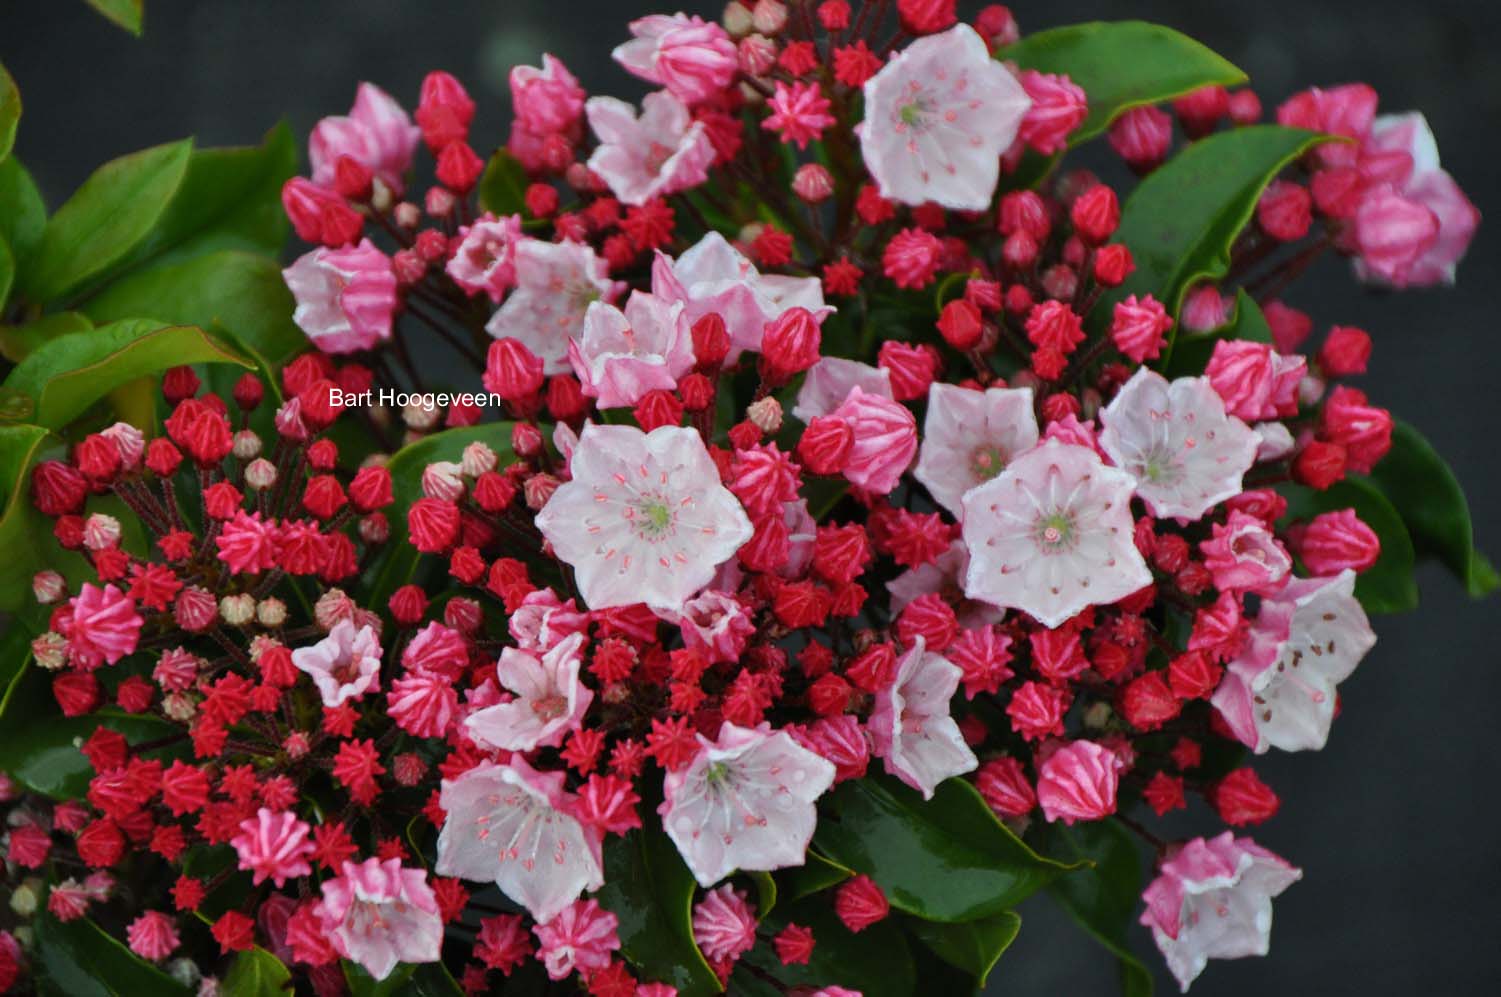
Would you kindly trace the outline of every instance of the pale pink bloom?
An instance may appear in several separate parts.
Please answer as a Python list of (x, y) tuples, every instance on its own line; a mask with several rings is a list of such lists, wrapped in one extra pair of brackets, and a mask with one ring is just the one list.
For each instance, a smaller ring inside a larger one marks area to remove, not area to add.
[(508, 81), (517, 125), (534, 135), (540, 136), (555, 132), (568, 132), (582, 116), (586, 93), (562, 61), (544, 52), (542, 69), (521, 65), (513, 66)]
[(914, 476), (927, 487), (934, 500), (957, 517), (962, 515), (962, 498), (970, 488), (996, 477), (1014, 457), (1033, 447), (1039, 439), (1032, 389), (997, 388), (981, 391), (936, 382), (930, 387), (921, 449)]
[(1295, 441), (1290, 431), (1283, 422), (1260, 422), (1251, 427), (1257, 436), (1257, 445), (1256, 460), (1260, 462), (1275, 461), (1292, 453), (1295, 448)]
[(844, 401), (830, 416), (845, 421), (853, 431), (853, 443), (842, 475), (858, 488), (883, 496), (892, 491), (912, 461), (917, 451), (917, 436), (915, 419), (906, 407), (889, 398), (863, 392), (859, 387), (853, 387)]
[(1157, 945), (1184, 993), (1212, 958), (1229, 959), (1268, 954), (1272, 921), (1272, 899), (1302, 877), (1302, 871), (1247, 838), (1237, 838), (1228, 830), (1211, 839), (1194, 838), (1161, 865), (1158, 877), (1143, 892), (1144, 909), (1139, 922), (1151, 929)]
[(792, 307), (806, 308), (819, 322), (834, 309), (824, 302), (821, 281), (815, 277), (800, 278), (774, 274), (764, 275), (719, 232), (712, 230), (674, 260), (658, 251), (652, 269), (652, 293), (668, 301), (682, 301), (689, 324), (706, 314), (716, 313), (724, 320), (732, 347), (725, 361), (732, 364), (743, 351), (760, 352), (765, 325)]
[(920, 636), (900, 661), (893, 686), (877, 694), (868, 725), (876, 755), (883, 758), (888, 771), (930, 799), (943, 779), (976, 769), (979, 762), (962, 737), (957, 722), (951, 717), (950, 704), (962, 677), (962, 669), (939, 654), (927, 651)]
[(937, 593), (953, 606), (960, 626), (969, 629), (981, 628), (1002, 621), (1005, 612), (988, 603), (967, 598), (962, 590), (969, 561), (968, 551), (962, 540), (954, 540), (948, 549), (932, 561), (907, 570), (887, 583), (887, 590), (891, 598), (891, 612), (895, 617), (914, 599), (924, 594)]
[(702, 123), (694, 121), (685, 105), (669, 93), (660, 90), (645, 96), (639, 118), (630, 104), (612, 97), (593, 97), (586, 102), (586, 115), (600, 143), (588, 162), (589, 169), (601, 177), (619, 200), (629, 205), (641, 205), (654, 198), (698, 186), (705, 181), (716, 153)]
[(142, 958), (159, 962), (171, 954), (178, 946), (180, 941), (174, 920), (170, 915), (160, 911), (147, 911), (133, 920), (127, 928), (127, 939), (131, 950)]
[(58, 621), (57, 629), (67, 640), (68, 659), (75, 667), (82, 670), (93, 670), (106, 663), (113, 665), (136, 650), (143, 621), (130, 598), (113, 585), (107, 584), (101, 588), (85, 581), (77, 594), (69, 600), (67, 608)]
[(700, 751), (686, 767), (666, 774), (663, 802), (659, 809), (664, 827), (699, 883), (707, 889), (734, 870), (765, 871), (802, 864), (818, 818), (813, 802), (832, 785), (835, 765), (798, 744), (786, 731), (773, 732), (767, 723), (750, 730), (725, 721), (715, 742), (699, 734)]
[(382, 652), (377, 633), (369, 626), (357, 626), (350, 620), (344, 619), (335, 624), (324, 639), (311, 646), (292, 651), (292, 664), (312, 678), (326, 707), (335, 707), (349, 700), (362, 698), (367, 692), (378, 689)]
[(823, 357), (806, 372), (791, 414), (806, 424), (815, 418), (831, 414), (843, 404), (853, 388), (858, 387), (867, 394), (889, 399), (893, 398), (889, 370), (852, 360), (835, 357)]
[(538, 955), (552, 980), (562, 980), (576, 971), (586, 977), (609, 966), (612, 953), (621, 946), (617, 933), (618, 921), (616, 915), (600, 907), (596, 900), (576, 901), (565, 908), (554, 918), (533, 928), (539, 942)]
[(340, 875), (322, 883), (322, 899), (313, 909), (327, 938), (339, 955), (360, 965), (376, 981), (385, 980), (399, 963), (438, 962), (444, 930), (436, 899), (422, 868), (403, 868), (399, 859), (370, 858), (361, 863), (345, 861)]
[(1242, 476), (1254, 462), (1259, 441), (1255, 433), (1240, 420), (1226, 414), (1224, 403), (1207, 378), (1187, 377), (1170, 381), (1144, 366), (1127, 382), (1099, 416), (1104, 427), (1098, 441), (1113, 463), (1135, 477), (1137, 493), (1156, 517), (1195, 520), (1222, 501), (1242, 491)]
[(1049, 440), (1014, 460), (999, 476), (965, 494), (962, 535), (971, 555), (965, 582), (965, 594), (1000, 607), (1021, 609), (1049, 627), (1056, 627), (1087, 606), (1113, 603), (1149, 584), (1153, 578), (1134, 542), (1134, 522), (1130, 506), (1135, 481), (1126, 472), (1106, 466), (1092, 449)]
[(694, 941), (712, 963), (723, 963), (734, 961), (755, 945), (757, 923), (754, 911), (747, 901), (745, 893), (727, 883), (707, 893), (693, 908), (692, 927)]
[(1321, 749), (1326, 743), (1336, 706), (1336, 686), (1347, 678), (1376, 641), (1367, 617), (1354, 593), (1355, 572), (1348, 569), (1330, 578), (1292, 579), (1277, 594), (1264, 598), (1241, 652), (1228, 664), (1223, 679), (1211, 700), (1236, 737), (1259, 754), (1273, 747), (1288, 751)]
[(570, 340), (582, 336), (584, 317), (592, 302), (614, 302), (625, 285), (609, 280), (607, 264), (587, 245), (569, 241), (555, 243), (522, 236), (515, 249), (515, 289), (486, 324), (486, 330), (494, 339), (515, 338), (544, 362), (544, 374), (550, 376), (568, 372), (567, 351)]
[(134, 470), (139, 464), (144, 453), (145, 441), (144, 435), (140, 429), (126, 422), (117, 422), (100, 431), (100, 435), (114, 442), (120, 454), (122, 470), (129, 471)]
[(1215, 524), (1212, 528), (1211, 538), (1200, 543), (1205, 565), (1210, 571), (1216, 588), (1223, 590), (1249, 590), (1264, 594), (1276, 589), (1289, 574), (1292, 566), (1291, 557), (1261, 519), (1240, 510), (1231, 510), (1224, 524)]
[(537, 652), (548, 651), (569, 636), (585, 631), (588, 623), (588, 614), (578, 609), (573, 598), (563, 602), (551, 588), (544, 588), (529, 593), (507, 622), (508, 631), (522, 649)]
[(354, 104), (348, 116), (325, 117), (314, 127), (309, 140), (309, 155), (313, 182), (324, 187), (333, 187), (338, 160), (346, 155), (366, 168), (394, 193), (399, 195), (404, 188), (404, 175), (410, 166), (421, 133), (403, 108), (383, 90), (371, 83), (360, 83)]
[(497, 218), (487, 214), (459, 230), (459, 244), (445, 267), (446, 274), (470, 295), (485, 293), (492, 302), (500, 302), (506, 291), (516, 284), (517, 250), (521, 237), (521, 218), (515, 214)]
[(366, 238), (356, 246), (337, 249), (321, 247), (303, 255), (281, 273), (297, 304), (292, 318), (315, 345), (325, 353), (345, 353), (369, 349), (390, 338), (397, 299), (396, 279), (389, 258)]
[(864, 85), (865, 118), (860, 131), (863, 159), (885, 198), (908, 204), (937, 203), (952, 209), (981, 211), (988, 207), (999, 178), (1000, 156), (1012, 143), (1032, 102), (1011, 72), (991, 55), (981, 36), (968, 24), (959, 24), (939, 34), (921, 37), (899, 52)]
[(539, 658), (527, 651), (510, 647), (502, 650), (497, 669), (499, 683), (518, 698), (476, 712), (465, 719), (465, 726), (473, 737), (483, 744), (512, 751), (530, 751), (537, 747), (557, 747), (565, 735), (579, 726), (588, 707), (593, 700), (593, 692), (578, 680), (585, 634), (575, 632)]
[(645, 292), (635, 291), (627, 301), (623, 311), (599, 301), (590, 304), (584, 316), (582, 336), (568, 343), (568, 359), (587, 396), (596, 398), (600, 408), (632, 406), (653, 389), (673, 390), (679, 378), (690, 372), (695, 364), (690, 326), (681, 303), (671, 303)]
[(1076, 820), (1093, 821), (1115, 813), (1119, 771), (1122, 766), (1120, 757), (1108, 748), (1093, 741), (1077, 740), (1056, 749), (1038, 768), (1037, 797), (1047, 820), (1052, 823), (1060, 819), (1071, 825)]
[(280, 888), (287, 879), (311, 874), (311, 868), (306, 859), (314, 852), (314, 844), (309, 838), (311, 827), (290, 811), (274, 812), (262, 806), (255, 817), (244, 820), (239, 825), (240, 833), (229, 842), (237, 852), (239, 869), (254, 872), (253, 883), (257, 885), (269, 878)]
[(539, 922), (548, 922), (575, 901), (583, 891), (598, 889), (603, 883), (600, 833), (572, 817), (573, 794), (563, 791), (563, 772), (538, 773), (518, 755), (505, 765), (484, 763), (442, 783), (439, 803), (447, 816), (439, 835), (435, 873), (475, 881), (493, 881), (502, 892), (521, 905)]
[(664, 617), (679, 627), (686, 648), (703, 652), (711, 663), (738, 661), (748, 639), (755, 631), (755, 626), (745, 608), (731, 593), (706, 590), (684, 604), (682, 612)]
[[(806, 500), (800, 496), (797, 500), (783, 503), (783, 522), (787, 529), (789, 549), (787, 562), (779, 569), (779, 574), (787, 578), (797, 578), (804, 575), (812, 560), (818, 525), (809, 511)], [(717, 586), (728, 590), (738, 588), (738, 586)]]
[(655, 609), (681, 613), (685, 602), (710, 582), (718, 565), (727, 560), (753, 535), (752, 527), (740, 503), (724, 485), (697, 431), (664, 425), (648, 434), (629, 426), (587, 425), (570, 462), (572, 479), (559, 487), (536, 517), (536, 525), (560, 559), (572, 566), (583, 599), (592, 610), (643, 603)]
[(736, 47), (723, 28), (700, 18), (679, 13), (675, 15), (652, 15), (632, 21), (629, 25), (633, 38), (615, 48), (611, 56), (629, 72), (651, 83), (661, 86), (686, 104), (691, 105), (715, 96), (736, 77), (738, 63)]

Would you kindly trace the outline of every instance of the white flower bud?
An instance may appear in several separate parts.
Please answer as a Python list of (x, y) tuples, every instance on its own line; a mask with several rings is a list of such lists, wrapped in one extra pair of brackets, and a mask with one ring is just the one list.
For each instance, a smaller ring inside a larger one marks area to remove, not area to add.
[(233, 438), (233, 455), (242, 460), (251, 460), (259, 457), (262, 450), (262, 444), (259, 436), (251, 430), (247, 429), (236, 432)]
[(477, 441), (468, 445), (463, 452), (461, 459), (461, 467), (464, 474), (473, 477), (478, 477), (483, 474), (494, 470), (498, 464), (498, 456), (494, 450), (482, 443)]
[(85, 521), (83, 532), (83, 542), (85, 547), (92, 551), (111, 550), (119, 545), (121, 534), (121, 527), (119, 521), (113, 517), (102, 513), (93, 513)]
[(66, 592), (66, 583), (60, 573), (50, 569), (39, 572), (33, 577), (32, 586), (34, 596), (39, 604), (48, 605), (57, 602)]
[(220, 614), (226, 623), (233, 626), (242, 626), (250, 622), (255, 617), (255, 602), (254, 597), (247, 593), (242, 593), (223, 597), (220, 602)]
[(437, 461), (427, 465), (421, 476), (422, 489), (426, 497), (452, 502), (457, 502), (463, 497), (465, 489), (460, 464), (448, 461)]
[(255, 491), (263, 491), (271, 487), (277, 481), (277, 469), (271, 462), (263, 458), (257, 458), (248, 465), (245, 470), (245, 481), (248, 488)]
[(774, 434), (778, 432), (782, 423), (782, 407), (776, 398), (768, 395), (747, 407), (747, 419), (767, 434)]
[(440, 408), (435, 404), (427, 402), (413, 402), (403, 407), (401, 411), (402, 420), (409, 428), (421, 432), (428, 432), (436, 427), (442, 415)]
[(283, 601), (274, 597), (270, 597), (259, 602), (256, 608), (256, 618), (261, 625), (268, 627), (279, 627), (285, 622), (287, 615), (287, 607)]

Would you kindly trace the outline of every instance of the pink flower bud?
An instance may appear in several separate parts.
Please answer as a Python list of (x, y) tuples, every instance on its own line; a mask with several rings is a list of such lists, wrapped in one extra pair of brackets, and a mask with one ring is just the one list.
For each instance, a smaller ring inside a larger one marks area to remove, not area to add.
[(1298, 535), (1295, 546), (1297, 553), (1312, 574), (1319, 576), (1332, 576), (1348, 568), (1360, 573), (1371, 567), (1379, 557), (1381, 549), (1379, 537), (1368, 525), (1361, 521), (1353, 509), (1343, 509), (1317, 515)]
[(1258, 221), (1262, 229), (1275, 239), (1285, 242), (1297, 241), (1307, 235), (1312, 222), (1312, 198), (1307, 188), (1293, 182), (1277, 180), (1268, 186), (1258, 201), (1256, 212)]
[(1148, 105), (1128, 110), (1113, 122), (1108, 134), (1109, 144), (1136, 173), (1145, 173), (1156, 167), (1165, 159), (1172, 140), (1172, 119), (1167, 113), (1156, 107)]
[(827, 199), (834, 192), (834, 180), (826, 167), (816, 163), (809, 163), (799, 167), (795, 175), (792, 186), (795, 194), (804, 201), (810, 204), (818, 204)]
[(1044, 74), (1033, 70), (1023, 70), (1018, 78), (1033, 103), (1020, 124), (1018, 139), (1043, 155), (1052, 155), (1066, 147), (1069, 134), (1082, 123), (1088, 110), (1086, 93), (1065, 75)]
[(1365, 331), (1355, 327), (1336, 326), (1331, 329), (1319, 354), (1319, 365), (1328, 376), (1339, 377), (1366, 373), (1372, 347), (1371, 338)]
[(499, 395), (508, 401), (516, 402), (530, 397), (541, 389), (544, 379), (544, 362), (518, 340), (508, 337), (492, 343), (488, 351), (486, 367), (482, 380), (486, 390)]
[(1172, 321), (1161, 304), (1149, 294), (1139, 299), (1135, 295), (1131, 295), (1115, 305), (1110, 333), (1112, 340), (1121, 353), (1138, 363), (1157, 358), (1165, 341), (1165, 334), (1172, 325)]
[(819, 358), (821, 333), (818, 321), (805, 307), (791, 307), (765, 326), (761, 351), (774, 376), (784, 380), (811, 367)]

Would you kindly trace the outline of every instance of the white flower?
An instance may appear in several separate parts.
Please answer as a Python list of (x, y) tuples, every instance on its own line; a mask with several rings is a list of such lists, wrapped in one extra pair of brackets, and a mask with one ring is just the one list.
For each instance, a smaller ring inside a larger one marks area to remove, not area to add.
[(974, 770), (979, 764), (950, 714), (950, 704), (963, 674), (960, 668), (939, 654), (927, 651), (920, 636), (899, 663), (897, 675), (891, 687), (878, 695), (868, 725), (876, 754), (883, 758), (888, 771), (930, 799), (939, 783), (948, 777)]
[(382, 652), (376, 632), (369, 625), (357, 627), (347, 618), (335, 624), (324, 639), (309, 647), (295, 649), (292, 653), (292, 664), (312, 678), (326, 707), (336, 707), (350, 699), (358, 699), (371, 689), (378, 689)]
[(581, 336), (586, 310), (596, 301), (611, 303), (624, 286), (609, 279), (608, 266), (589, 246), (570, 241), (557, 242), (523, 237), (515, 250), (516, 288), (487, 323), (486, 330), (494, 339), (515, 338), (544, 361), (544, 373), (550, 376), (568, 372), (567, 351), (569, 340)]
[(977, 391), (954, 385), (935, 383), (930, 387), (921, 448), (914, 476), (927, 487), (935, 500), (955, 516), (962, 515), (962, 498), (969, 489), (997, 476), (1014, 457), (1036, 445), (1039, 434), (1034, 409), (1034, 396), (1030, 388)]
[(539, 746), (557, 747), (568, 732), (578, 727), (593, 698), (593, 692), (578, 680), (584, 634), (574, 633), (549, 650), (540, 658), (524, 650), (508, 647), (503, 650), (496, 670), (500, 684), (517, 695), (516, 699), (479, 710), (466, 718), (465, 725), (476, 739), (493, 747), (516, 751), (529, 751)]

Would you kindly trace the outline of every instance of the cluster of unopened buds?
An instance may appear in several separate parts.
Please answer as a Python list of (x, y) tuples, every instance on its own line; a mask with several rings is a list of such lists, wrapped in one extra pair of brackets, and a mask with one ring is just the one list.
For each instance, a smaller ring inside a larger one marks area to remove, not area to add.
[[(314, 351), (284, 369), (274, 394), (246, 374), (226, 405), (184, 368), (165, 377), (166, 436), (111, 425), (34, 471), (31, 499), (93, 573), (76, 587), (47, 572), (34, 585), (53, 616), (32, 649), (66, 717), (107, 709), (159, 720), (167, 734), (144, 744), (102, 726), (81, 746), (94, 772), (81, 799), (13, 801), (7, 861), (72, 870), (43, 901), (63, 921), (110, 903), (122, 876), (153, 898), (123, 929), (131, 950), (197, 980), (180, 947), (197, 911), (224, 952), (264, 946), (328, 994), (344, 987), (340, 957), (378, 978), (464, 945), (462, 985), (474, 994), (531, 960), (603, 997), (677, 992), (632, 970), (604, 895), (604, 842), (639, 828), (664, 830), (697, 882), (693, 938), (723, 982), (760, 941), (786, 966), (807, 963), (819, 942), (807, 925), (758, 926), (755, 897), (735, 875), (803, 864), (826, 793), (882, 770), (927, 799), (949, 778), (966, 778), (1013, 832), (1119, 817), (1158, 850), (1141, 915), (1184, 987), (1213, 959), (1264, 952), (1272, 899), (1301, 872), (1240, 834), (1278, 812), (1278, 795), (1232, 750), (1322, 748), (1345, 680), (1375, 641), (1353, 585), (1380, 557), (1378, 536), (1349, 508), (1293, 519), (1280, 485), (1320, 490), (1373, 468), (1390, 446), (1392, 418), (1345, 381), (1364, 372), (1372, 343), (1362, 330), (1337, 325), (1305, 356), (1313, 321), (1276, 296), (1321, 251), (1349, 253), (1361, 278), (1401, 287), (1450, 279), (1478, 218), (1438, 161), (1421, 116), (1379, 117), (1367, 86), (1305, 91), (1277, 108), (1277, 121), (1340, 134), (1269, 186), (1230, 267), (1263, 304), (1273, 342), (1218, 338), (1196, 370), (1170, 366), (1171, 302), (1113, 293), (1133, 271), (1115, 188), (1081, 171), (1027, 190), (1006, 186), (1025, 158), (1058, 154), (1089, 111), (1078, 85), (994, 58), (1019, 32), (1000, 6), (960, 24), (952, 2), (897, 2), (894, 27), (862, 3), (730, 3), (722, 25), (682, 15), (641, 18), (614, 58), (655, 87), (640, 106), (588, 95), (557, 58), (511, 73), (515, 120), (497, 171), (523, 180), (507, 215), (483, 210), (485, 163), (469, 143), (474, 103), (451, 75), (429, 75), (414, 117), (373, 84), (311, 134), (311, 176), (288, 183), (283, 201), (300, 237), (319, 245), (285, 271)], [(409, 503), (393, 508), (390, 419), (339, 402), (375, 387), (422, 387), (412, 347), (430, 335), (449, 343), (493, 402), (404, 412), (410, 441), (448, 424), (476, 435), (406, 472)], [(1190, 140), (1261, 117), (1254, 93), (1213, 88), (1117, 117), (1108, 143), (1141, 175), (1166, 159), (1177, 123)], [(1168, 843), (1129, 813), (1169, 814), (1198, 794), (1229, 830)], [(877, 877), (854, 876), (829, 892), (843, 926), (858, 932), (889, 912)], [(1188, 291), (1180, 331), (1210, 333), (1235, 319), (1231, 281)], [(408, 187), (419, 144), (436, 159), (436, 181), (418, 199)], [(231, 859), (203, 873), (186, 860), (202, 846), (230, 846)], [(373, 455), (350, 448), (356, 419), (370, 427)]]

